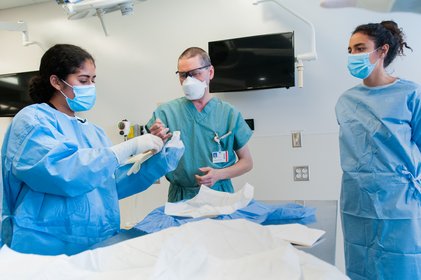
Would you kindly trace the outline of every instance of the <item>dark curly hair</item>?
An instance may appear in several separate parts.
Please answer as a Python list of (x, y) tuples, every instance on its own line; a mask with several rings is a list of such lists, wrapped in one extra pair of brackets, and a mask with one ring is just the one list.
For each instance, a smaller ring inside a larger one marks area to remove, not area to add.
[(352, 33), (352, 35), (356, 33), (362, 33), (370, 37), (375, 43), (375, 47), (376, 49), (386, 44), (390, 45), (389, 46), (389, 50), (387, 55), (384, 61), (384, 66), (386, 67), (395, 59), (397, 55), (401, 56), (404, 55), (404, 47), (412, 50), (405, 41), (405, 36), (401, 28), (399, 28), (397, 23), (391, 20), (387, 21), (383, 21), (380, 23), (370, 23), (358, 26)]
[(42, 56), (39, 71), (39, 75), (33, 77), (29, 83), (29, 94), (34, 103), (41, 103), (48, 102), (54, 94), (55, 89), (50, 82), (50, 76), (55, 75), (60, 79), (65, 80), (69, 74), (73, 74), (81, 67), (86, 60), (91, 60), (94, 64), (95, 62), (93, 58), (87, 51), (77, 46), (68, 44), (57, 44), (46, 51), (46, 53)]

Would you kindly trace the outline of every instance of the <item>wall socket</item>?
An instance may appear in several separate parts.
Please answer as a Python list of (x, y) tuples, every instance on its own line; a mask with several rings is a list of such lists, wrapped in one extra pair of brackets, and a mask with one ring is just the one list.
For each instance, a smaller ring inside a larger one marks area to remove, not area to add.
[(294, 166), (293, 169), (293, 177), (294, 181), (309, 181), (309, 166)]

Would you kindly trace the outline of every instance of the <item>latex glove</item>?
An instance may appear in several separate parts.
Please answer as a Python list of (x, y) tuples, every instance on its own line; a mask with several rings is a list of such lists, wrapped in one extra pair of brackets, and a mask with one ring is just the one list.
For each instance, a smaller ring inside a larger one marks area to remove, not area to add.
[(132, 155), (137, 155), (145, 152), (151, 150), (157, 152), (161, 151), (163, 146), (163, 142), (161, 138), (157, 136), (150, 134), (145, 134), (128, 140), (124, 142), (117, 144), (111, 147), (111, 149), (115, 154), (120, 165), (124, 164)]
[(152, 150), (150, 150), (148, 151), (134, 156), (130, 158), (126, 161), (126, 165), (127, 164), (133, 163), (132, 167), (128, 170), (127, 175), (130, 176), (131, 174), (135, 174), (140, 170), (141, 164), (155, 154), (156, 153)]

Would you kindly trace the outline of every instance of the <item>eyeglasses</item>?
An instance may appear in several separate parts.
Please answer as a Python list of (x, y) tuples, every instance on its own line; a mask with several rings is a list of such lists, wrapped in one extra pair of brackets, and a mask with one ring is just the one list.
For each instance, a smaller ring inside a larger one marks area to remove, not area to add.
[(182, 72), (176, 71), (175, 73), (179, 75), (179, 78), (184, 79), (185, 79), (190, 76), (191, 77), (195, 77), (202, 73), (201, 69), (202, 70), (211, 66), (210, 64), (208, 65), (207, 65), (197, 68), (194, 69), (186, 72)]

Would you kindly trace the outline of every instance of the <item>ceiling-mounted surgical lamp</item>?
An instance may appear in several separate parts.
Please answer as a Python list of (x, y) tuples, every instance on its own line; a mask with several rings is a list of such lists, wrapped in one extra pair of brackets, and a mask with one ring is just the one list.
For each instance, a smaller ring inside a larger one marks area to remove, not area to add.
[(119, 10), (123, 16), (130, 15), (134, 14), (134, 3), (138, 1), (147, 1), (145, 0), (56, 0), (57, 3), (62, 6), (68, 15), (68, 19), (72, 20), (76, 19), (80, 19), (92, 16), (97, 16), (100, 20), (103, 30), (106, 36), (108, 35), (103, 16), (104, 14)]
[(311, 51), (306, 53), (298, 54), (296, 55), (295, 59), (297, 64), (298, 82), (298, 87), (303, 87), (303, 69), (304, 71), (303, 61), (317, 60), (316, 46), (315, 31), (314, 25), (309, 21), (296, 13), (282, 4), (275, 0), (259, 0), (255, 2), (254, 1), (253, 5), (257, 5), (264, 2), (273, 2), (287, 11), (307, 24), (310, 28), (312, 33), (311, 36)]

